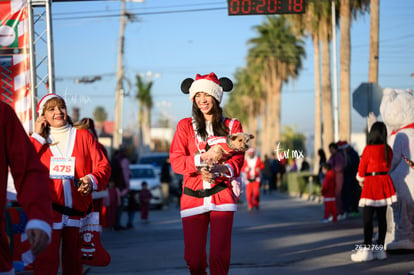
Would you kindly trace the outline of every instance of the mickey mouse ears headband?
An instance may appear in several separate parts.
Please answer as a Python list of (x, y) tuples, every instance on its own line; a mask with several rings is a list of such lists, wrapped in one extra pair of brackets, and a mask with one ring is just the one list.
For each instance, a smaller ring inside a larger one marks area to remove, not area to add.
[(233, 86), (233, 82), (229, 78), (225, 77), (218, 79), (216, 75), (213, 72), (207, 75), (203, 75), (197, 74), (195, 80), (191, 78), (187, 78), (181, 82), (181, 91), (185, 94), (189, 94), (190, 100), (193, 100), (195, 95), (199, 92), (203, 92), (208, 94), (214, 97), (220, 103), (222, 99), (223, 92), (228, 92), (232, 90)]

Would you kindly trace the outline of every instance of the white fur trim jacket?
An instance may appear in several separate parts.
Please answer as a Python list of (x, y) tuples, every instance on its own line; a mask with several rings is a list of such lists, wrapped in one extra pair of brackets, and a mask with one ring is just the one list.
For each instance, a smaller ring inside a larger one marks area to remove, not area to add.
[[(173, 171), (184, 176), (183, 184), (183, 188), (188, 188), (192, 190), (209, 189), (222, 182), (226, 184), (227, 188), (217, 193), (207, 197), (201, 198), (194, 197), (183, 193), (181, 200), (181, 217), (185, 217), (199, 214), (211, 211), (237, 211), (237, 205), (233, 194), (231, 185), (228, 177), (218, 177), (213, 184), (202, 180), (202, 177), (196, 166), (198, 153), (205, 149), (206, 142), (199, 142), (193, 127), (193, 123), (192, 118), (185, 118), (179, 122), (174, 136), (170, 150), (170, 158)], [(244, 152), (237, 152), (230, 157), (225, 163), (233, 173), (233, 177), (238, 177), (244, 160)], [(231, 127), (231, 133), (243, 132), (240, 121), (235, 120), (231, 123), (231, 119), (225, 118), (224, 124)]]

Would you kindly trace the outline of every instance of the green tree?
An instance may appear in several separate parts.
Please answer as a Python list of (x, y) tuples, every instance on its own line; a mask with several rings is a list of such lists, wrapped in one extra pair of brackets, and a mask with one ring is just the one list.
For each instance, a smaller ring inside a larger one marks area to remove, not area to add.
[(305, 56), (304, 41), (293, 34), (291, 27), (285, 18), (280, 16), (267, 16), (265, 22), (255, 27), (258, 36), (248, 41), (253, 46), (249, 49), (248, 58), (248, 67), (253, 68), (259, 80), (265, 95), (266, 108), (265, 117), (269, 118), (263, 124), (262, 129), (263, 133), (262, 138), (262, 152), (266, 153), (273, 150), (276, 142), (280, 140), (280, 128), (281, 114), (280, 110), (282, 85), (290, 79), (296, 78), (302, 66), (302, 60)]
[(108, 115), (104, 107), (102, 106), (98, 106), (94, 109), (93, 116), (94, 120), (97, 122), (103, 123), (107, 119)]
[(364, 14), (368, 11), (370, 0), (340, 0), (340, 50), (339, 54), (340, 58), (340, 104), (339, 129), (339, 138), (342, 140), (350, 141), (351, 135), (351, 99), (350, 82), (350, 66), (351, 40), (350, 31), (352, 18), (356, 19), (359, 14)]
[(314, 125), (314, 152), (323, 147), (322, 130), (322, 122), (321, 81), (320, 39), (319, 30), (320, 17), (321, 17), (320, 9), (315, 1), (307, 1), (306, 13), (298, 15), (284, 15), (293, 24), (292, 28), (296, 35), (302, 35), (309, 36), (313, 43), (314, 69), (315, 112)]
[(305, 135), (303, 133), (299, 133), (295, 127), (288, 126), (284, 126), (282, 134), (281, 133), (280, 147), (284, 149), (294, 150), (303, 152), (304, 154), (306, 153), (306, 149), (305, 145), (306, 139)]
[(151, 144), (150, 127), (151, 123), (150, 119), (151, 115), (151, 110), (153, 106), (153, 102), (151, 92), (152, 87), (153, 83), (152, 81), (144, 81), (140, 75), (136, 75), (136, 79), (137, 93), (136, 97), (139, 101), (138, 124), (139, 129), (140, 133), (140, 142), (145, 145), (151, 148)]
[(259, 82), (253, 78), (257, 75), (255, 75), (246, 68), (238, 70), (235, 75), (234, 91), (230, 94), (230, 98), (228, 102), (224, 107), (224, 111), (232, 117), (238, 118), (242, 123), (245, 132), (255, 135), (255, 139), (251, 140), (251, 146), (257, 147), (258, 135), (259, 134), (258, 127), (258, 118), (260, 111), (260, 107), (264, 101)]
[[(313, 42), (314, 55), (315, 105), (314, 152), (321, 148), (326, 148), (333, 139), (332, 130), (333, 124), (331, 124), (332, 111), (325, 107), (328, 102), (332, 102), (330, 94), (332, 93), (329, 82), (322, 85), (324, 88), (324, 112), (323, 116), (326, 123), (324, 125), (324, 136), (322, 140), (322, 125), (321, 82), (321, 70), (320, 55), (321, 30), (325, 30), (324, 35), (326, 42), (326, 36), (332, 28), (332, 21), (331, 16), (332, 12), (332, 1), (308, 0), (306, 10), (307, 12), (301, 15), (286, 15), (287, 19), (292, 22), (296, 33), (310, 36)], [(340, 104), (340, 138), (346, 140), (350, 140), (350, 46), (350, 29), (351, 15), (356, 19), (359, 13), (364, 14), (369, 4), (370, 0), (335, 0), (335, 6), (339, 7), (340, 28)], [(323, 50), (325, 54), (324, 59), (330, 58), (329, 51)], [(324, 80), (326, 81), (326, 75), (331, 73), (325, 68)], [(334, 22), (339, 22), (337, 17)], [(325, 42), (325, 49), (327, 45)]]

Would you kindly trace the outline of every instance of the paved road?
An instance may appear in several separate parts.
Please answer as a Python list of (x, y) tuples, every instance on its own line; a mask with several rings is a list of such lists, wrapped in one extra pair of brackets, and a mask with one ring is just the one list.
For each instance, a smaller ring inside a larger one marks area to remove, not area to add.
[[(404, 253), (392, 254), (384, 261), (376, 261), (364, 263), (354, 263), (350, 261), (350, 255), (356, 244), (361, 243), (363, 236), (361, 217), (353, 218), (329, 224), (324, 224), (319, 222), (323, 212), (323, 205), (319, 203), (291, 197), (278, 193), (261, 196), (261, 210), (248, 212), (245, 204), (241, 204), (235, 216), (232, 244), (232, 257), (229, 275), (236, 275), (301, 274), (405, 274), (414, 269), (414, 254)], [(102, 237), (102, 242), (112, 257), (111, 265), (105, 267), (89, 267), (86, 273), (90, 275), (97, 274), (121, 274), (156, 275), (160, 274), (175, 275), (188, 274), (183, 256), (184, 249), (181, 222), (178, 209), (172, 207), (168, 210), (151, 210), (149, 224), (140, 224), (138, 212), (135, 229), (125, 231), (112, 231), (104, 230)]]

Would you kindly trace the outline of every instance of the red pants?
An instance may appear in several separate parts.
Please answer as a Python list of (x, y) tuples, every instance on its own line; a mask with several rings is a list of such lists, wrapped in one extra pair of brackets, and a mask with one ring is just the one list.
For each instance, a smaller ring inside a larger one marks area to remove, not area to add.
[(248, 203), (248, 208), (251, 209), (254, 207), (259, 207), (259, 203), (260, 187), (260, 182), (256, 181), (254, 182), (248, 182), (246, 185), (246, 199)]
[(183, 224), (185, 251), (185, 259), (190, 272), (193, 275), (206, 275), (207, 259), (206, 247), (209, 224), (210, 224), (210, 244), (209, 263), (210, 275), (227, 275), (229, 270), (231, 251), (231, 237), (234, 212), (211, 211), (211, 212), (183, 218), (182, 220)]
[(336, 202), (337, 201), (326, 201), (324, 202), (325, 208), (324, 219), (328, 219), (330, 216), (331, 214), (333, 217), (333, 221), (336, 222), (337, 220)]
[(149, 213), (150, 209), (150, 205), (148, 204), (141, 204), (140, 206), (141, 210), (140, 208), (141, 214), (141, 220), (148, 220)]
[(36, 256), (34, 264), (34, 275), (55, 275), (58, 273), (59, 265), (59, 258), (60, 256), (59, 249), (62, 240), (62, 251), (61, 255), (62, 261), (62, 275), (82, 275), (81, 253), (80, 252), (81, 240), (79, 230), (77, 227), (65, 227), (61, 230), (52, 230), (52, 238), (51, 242), (46, 249), (37, 256)]

